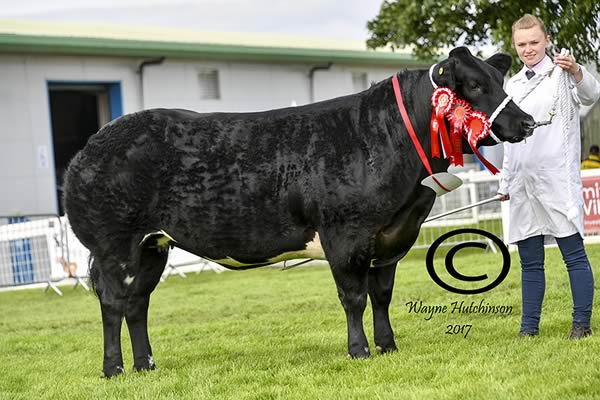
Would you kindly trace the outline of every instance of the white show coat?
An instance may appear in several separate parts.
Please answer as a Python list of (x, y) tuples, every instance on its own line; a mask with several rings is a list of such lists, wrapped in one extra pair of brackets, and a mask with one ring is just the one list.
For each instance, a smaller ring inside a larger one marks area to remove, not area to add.
[[(508, 238), (509, 244), (537, 235), (545, 235), (545, 243), (553, 242), (553, 237), (563, 238), (578, 232), (583, 238), (583, 200), (580, 167), (581, 138), (580, 134), (579, 105), (592, 105), (600, 96), (600, 83), (582, 66), (583, 78), (577, 85), (570, 74), (571, 97), (561, 101), (572, 101), (576, 112), (568, 124), (569, 128), (566, 140), (563, 134), (561, 113), (557, 112), (551, 125), (536, 128), (532, 136), (519, 143), (504, 143), (504, 157), (501, 183), (498, 192), (510, 195)], [(548, 113), (552, 107), (560, 67), (556, 67), (519, 105), (526, 112), (533, 116), (536, 121), (544, 121), (549, 119)], [(529, 85), (533, 85), (541, 75), (555, 67), (550, 58), (547, 56), (533, 68), (536, 74), (530, 81), (525, 76), (526, 66), (510, 79), (506, 86), (506, 92), (517, 101), (525, 92)]]

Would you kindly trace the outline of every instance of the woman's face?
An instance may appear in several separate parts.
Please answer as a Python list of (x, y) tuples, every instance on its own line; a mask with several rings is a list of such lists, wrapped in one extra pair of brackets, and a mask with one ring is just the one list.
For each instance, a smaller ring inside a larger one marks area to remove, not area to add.
[(513, 35), (513, 43), (520, 59), (527, 67), (531, 68), (538, 63), (544, 58), (546, 46), (550, 44), (549, 36), (545, 35), (539, 26), (537, 25), (526, 29), (516, 29)]

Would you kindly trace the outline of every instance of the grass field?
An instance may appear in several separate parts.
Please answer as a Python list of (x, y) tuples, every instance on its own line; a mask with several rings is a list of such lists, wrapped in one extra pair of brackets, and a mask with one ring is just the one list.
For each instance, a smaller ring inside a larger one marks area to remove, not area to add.
[[(399, 352), (385, 355), (374, 355), (370, 360), (350, 360), (346, 358), (346, 324), (329, 269), (324, 266), (305, 266), (283, 272), (272, 267), (243, 272), (190, 274), (185, 280), (173, 275), (154, 292), (150, 314), (150, 333), (158, 370), (134, 374), (128, 336), (124, 327), (123, 337), (126, 374), (110, 381), (101, 378), (102, 336), (98, 299), (80, 289), (64, 288), (64, 298), (38, 290), (0, 292), (0, 399), (425, 399), (583, 399), (600, 398), (600, 326), (596, 317), (592, 325), (598, 335), (578, 342), (566, 340), (571, 320), (571, 303), (567, 274), (556, 248), (547, 252), (547, 285), (540, 338), (516, 338), (520, 315), (520, 293), (518, 257), (513, 253), (513, 266), (507, 280), (494, 290), (480, 295), (464, 296), (448, 292), (436, 286), (427, 274), (422, 252), (416, 252), (401, 262), (398, 270), (391, 314)], [(426, 315), (409, 312), (406, 302), (422, 300), (427, 305), (448, 305), (462, 301), (514, 307), (511, 315), (440, 313), (425, 321)], [(498, 256), (467, 251), (454, 262), (461, 272), (471, 274), (497, 269)], [(447, 326), (472, 325), (468, 334), (446, 334)], [(594, 265), (600, 260), (600, 246), (588, 246), (588, 253)], [(372, 338), (370, 306), (365, 315), (366, 336)]]

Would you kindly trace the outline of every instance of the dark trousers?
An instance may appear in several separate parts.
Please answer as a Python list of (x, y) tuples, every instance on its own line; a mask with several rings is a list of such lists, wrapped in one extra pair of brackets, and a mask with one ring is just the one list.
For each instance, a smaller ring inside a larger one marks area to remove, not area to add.
[[(521, 331), (538, 331), (545, 288), (544, 257), (544, 245), (543, 236), (539, 235), (517, 242), (518, 249), (521, 260), (522, 282), (522, 312)], [(593, 274), (585, 250), (581, 236), (577, 233), (571, 236), (556, 239), (568, 272), (573, 302), (573, 324), (589, 327), (591, 318), (594, 290)]]

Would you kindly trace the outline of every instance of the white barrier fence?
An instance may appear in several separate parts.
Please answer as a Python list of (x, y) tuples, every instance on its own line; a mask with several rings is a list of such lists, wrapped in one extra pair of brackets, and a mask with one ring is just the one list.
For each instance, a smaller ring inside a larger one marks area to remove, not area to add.
[[(502, 214), (500, 202), (496, 201), (456, 213), (437, 220), (425, 223), (421, 226), (421, 232), (413, 248), (428, 248), (438, 237), (447, 232), (460, 228), (471, 227), (490, 232), (502, 238)], [(470, 171), (468, 172), (455, 174), (464, 182), (459, 188), (436, 199), (429, 216), (433, 216), (487, 199), (496, 195), (499, 185), (499, 177), (492, 175), (486, 171)], [(470, 234), (463, 234), (454, 236), (443, 242), (443, 246), (453, 246), (459, 243), (477, 241), (483, 239)]]
[[(42, 283), (62, 295), (55, 282), (68, 279), (87, 288), (82, 278), (87, 277), (89, 252), (77, 239), (70, 228), (67, 218), (50, 214), (15, 217), (11, 216), (0, 216), (0, 288)], [(505, 238), (506, 225), (501, 222), (507, 220), (509, 202), (500, 202), (497, 201), (450, 215), (441, 219), (424, 223), (414, 248), (427, 248), (438, 238), (446, 232), (465, 227), (481, 229)], [(437, 199), (431, 211), (430, 216), (436, 215), (495, 196), (499, 186), (499, 178), (486, 171), (471, 172), (457, 174), (463, 181), (463, 185), (456, 190)], [(586, 243), (600, 241), (600, 169), (583, 171), (584, 185), (583, 195), (586, 226)], [(178, 249), (172, 249), (163, 278), (175, 273), (185, 278), (185, 272), (208, 270), (220, 272), (224, 269), (217, 264)], [(452, 246), (463, 242), (484, 241), (483, 237), (475, 237), (470, 234), (454, 235), (442, 244)]]
[(51, 288), (61, 295), (60, 291), (53, 282), (63, 279), (68, 268), (68, 251), (66, 235), (62, 222), (57, 215), (31, 215), (26, 217), (0, 217), (0, 287), (24, 285), (39, 283), (46, 283), (46, 289)]

